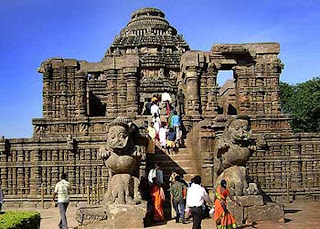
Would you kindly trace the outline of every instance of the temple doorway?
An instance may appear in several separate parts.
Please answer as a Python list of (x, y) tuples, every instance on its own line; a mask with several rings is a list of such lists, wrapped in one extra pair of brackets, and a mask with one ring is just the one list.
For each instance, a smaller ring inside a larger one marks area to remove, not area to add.
[(236, 102), (236, 96), (235, 83), (234, 74), (233, 70), (219, 70), (218, 73), (217, 78), (217, 82), (219, 89), (219, 99), (218, 101), (219, 105), (218, 114), (223, 114), (224, 116), (229, 115), (237, 115)]

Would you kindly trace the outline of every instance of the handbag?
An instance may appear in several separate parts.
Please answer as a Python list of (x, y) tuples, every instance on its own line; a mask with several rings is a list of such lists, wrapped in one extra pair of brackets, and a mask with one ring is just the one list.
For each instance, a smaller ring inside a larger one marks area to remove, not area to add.
[(209, 212), (209, 215), (212, 216), (214, 214), (215, 210), (215, 209), (216, 208), (212, 207)]

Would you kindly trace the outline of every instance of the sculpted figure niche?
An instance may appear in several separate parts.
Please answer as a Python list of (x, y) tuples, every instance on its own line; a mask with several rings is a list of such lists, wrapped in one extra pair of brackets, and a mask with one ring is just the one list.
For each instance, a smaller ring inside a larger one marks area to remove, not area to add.
[(251, 183), (249, 186), (246, 177), (246, 169), (245, 167), (247, 162), (255, 149), (255, 146), (251, 136), (249, 121), (246, 117), (239, 117), (237, 118), (232, 118), (228, 120), (222, 137), (217, 140), (215, 144), (214, 155), (214, 180), (216, 185), (220, 184), (222, 179), (228, 180), (227, 181), (229, 188), (233, 194), (240, 196), (250, 194), (258, 194), (258, 190), (255, 184)]
[(145, 156), (144, 151), (144, 146), (136, 145), (133, 137), (138, 134), (137, 128), (130, 119), (118, 117), (108, 125), (106, 133), (106, 146), (100, 148), (99, 153), (100, 157), (103, 159), (104, 163), (109, 169), (110, 172), (108, 188), (107, 192), (104, 198), (104, 202), (120, 204), (135, 204), (141, 201), (141, 197), (139, 191), (139, 183), (138, 175), (141, 158)]

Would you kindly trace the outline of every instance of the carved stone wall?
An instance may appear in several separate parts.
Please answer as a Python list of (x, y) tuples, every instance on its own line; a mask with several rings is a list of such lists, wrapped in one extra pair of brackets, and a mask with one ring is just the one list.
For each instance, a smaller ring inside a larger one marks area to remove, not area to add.
[(320, 191), (320, 138), (319, 134), (268, 134), (264, 136), (268, 147), (267, 151), (256, 151), (248, 163), (249, 175), (254, 181), (261, 185), (263, 190), (272, 196), (285, 195), (288, 187), (290, 195), (311, 195), (319, 197)]
[[(289, 196), (311, 196), (318, 199), (320, 195), (320, 135), (316, 133), (313, 134), (309, 133), (296, 134), (290, 133), (277, 133), (273, 134), (269, 133), (263, 134), (259, 131), (254, 131), (254, 136), (258, 145), (264, 145), (261, 147), (257, 147), (247, 164), (247, 174), (251, 180), (259, 185), (265, 193), (272, 197), (283, 196), (289, 192)], [(197, 123), (188, 135), (187, 144), (190, 145), (190, 150), (194, 161), (196, 162), (199, 173), (203, 176), (203, 183), (208, 189), (212, 189), (213, 185), (213, 176), (214, 164), (213, 160), (214, 140), (221, 137), (225, 126), (224, 121), (215, 121), (213, 122), (208, 120)]]
[(102, 144), (101, 139), (92, 139), (85, 137), (76, 140), (71, 138), (58, 137), (56, 138), (47, 138), (15, 139), (2, 141), (0, 145), (0, 176), (3, 190), (6, 198), (15, 197), (39, 197), (41, 193), (41, 184), (45, 186), (44, 195), (52, 195), (55, 185), (60, 179), (61, 173), (67, 173), (72, 186), (71, 194), (83, 194), (87, 186), (91, 187), (96, 184), (105, 185), (108, 180), (108, 171), (105, 167), (102, 162), (97, 156), (98, 149)]
[[(198, 172), (203, 175), (204, 184), (209, 187), (212, 183), (213, 160), (211, 143), (222, 134), (224, 127), (223, 122), (216, 122), (223, 113), (223, 101), (229, 101), (235, 109), (234, 115), (249, 115), (252, 130), (254, 134), (264, 139), (267, 147), (256, 152), (248, 163), (249, 175), (262, 186), (265, 191), (273, 195), (281, 195), (285, 192), (288, 179), (290, 184), (290, 192), (299, 194), (320, 193), (319, 174), (319, 151), (320, 139), (318, 134), (293, 134), (290, 128), (290, 115), (281, 114), (279, 96), (279, 79), (283, 66), (279, 58), (280, 47), (279, 43), (223, 44), (214, 44), (210, 51), (192, 51), (184, 39), (166, 19), (162, 11), (152, 8), (144, 8), (134, 11), (128, 24), (116, 37), (100, 62), (90, 62), (73, 59), (53, 58), (44, 61), (38, 70), (43, 76), (43, 117), (33, 119), (34, 132), (32, 138), (24, 139), (0, 139), (0, 179), (7, 196), (38, 196), (41, 184), (45, 185), (47, 195), (51, 192), (61, 173), (67, 170), (71, 183), (75, 186), (74, 193), (81, 193), (84, 186), (96, 184), (107, 178), (107, 171), (96, 157), (97, 150), (104, 142), (103, 136), (107, 125), (118, 116), (130, 117), (141, 129), (148, 121), (148, 117), (142, 114), (147, 100), (155, 94), (167, 92), (174, 98), (180, 88), (185, 95), (183, 123), (188, 135), (188, 150), (197, 164)], [(217, 83), (218, 72), (224, 70), (233, 70), (233, 92), (226, 96), (219, 94), (220, 87)]]
[[(263, 131), (270, 129), (279, 131), (284, 129), (290, 131), (289, 121), (291, 117), (281, 114), (280, 109), (279, 90), (279, 78), (283, 66), (278, 56), (280, 51), (280, 47), (278, 43), (253, 43), (251, 44), (219, 44), (213, 45), (210, 52), (192, 51), (188, 51), (181, 56), (181, 67), (183, 82), (180, 87), (185, 88), (187, 96), (186, 101), (187, 107), (186, 113), (188, 118), (192, 120), (197, 121), (199, 117), (203, 119), (216, 117), (222, 109), (220, 100), (219, 89), (217, 82), (217, 75), (220, 70), (233, 70), (233, 77), (235, 85), (235, 98), (233, 98), (235, 104), (236, 114), (240, 115), (244, 114), (249, 115), (253, 122), (253, 130), (261, 129)], [(277, 123), (271, 122), (272, 119)]]

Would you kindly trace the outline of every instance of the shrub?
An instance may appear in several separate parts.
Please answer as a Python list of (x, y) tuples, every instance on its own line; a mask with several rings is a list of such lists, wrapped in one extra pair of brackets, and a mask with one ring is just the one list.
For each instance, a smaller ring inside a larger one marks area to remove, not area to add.
[(7, 211), (2, 214), (0, 214), (0, 229), (39, 229), (40, 227), (40, 222), (41, 216), (40, 218), (40, 213), (33, 211)]

